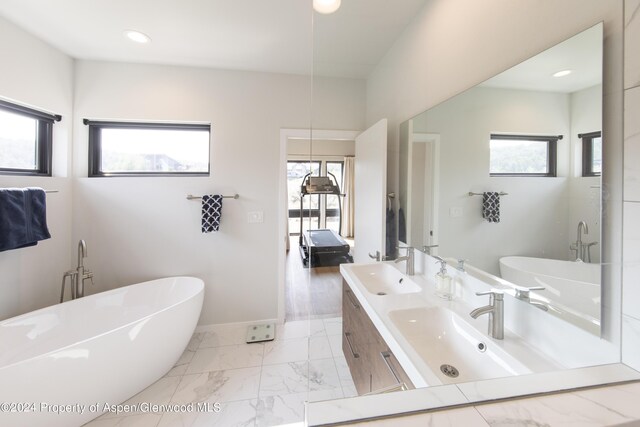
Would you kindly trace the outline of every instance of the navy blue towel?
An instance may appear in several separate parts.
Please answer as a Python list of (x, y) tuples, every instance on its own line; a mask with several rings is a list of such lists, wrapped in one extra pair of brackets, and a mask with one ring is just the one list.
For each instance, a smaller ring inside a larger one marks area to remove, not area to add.
[(218, 231), (220, 226), (222, 207), (223, 196), (219, 195), (204, 195), (202, 198), (202, 202), (201, 229), (202, 233), (208, 233), (214, 231)]
[(36, 245), (38, 241), (47, 239), (51, 237), (46, 222), (46, 193), (40, 188), (11, 188), (9, 189), (0, 189), (0, 251), (21, 248)]
[(386, 236), (385, 255), (387, 259), (393, 259), (397, 258), (397, 239), (396, 226), (395, 213), (392, 208), (387, 208), (386, 213)]
[(398, 240), (405, 243), (408, 243), (406, 236), (406, 220), (404, 212), (402, 208), (399, 208), (398, 213)]

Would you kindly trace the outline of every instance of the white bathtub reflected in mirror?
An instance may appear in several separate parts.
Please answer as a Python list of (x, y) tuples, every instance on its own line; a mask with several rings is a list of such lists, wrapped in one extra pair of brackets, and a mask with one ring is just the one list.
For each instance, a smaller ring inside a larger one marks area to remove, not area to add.
[(547, 305), (550, 311), (554, 311), (573, 324), (598, 334), (600, 330), (601, 306), (601, 264), (528, 257), (511, 256), (500, 258), (500, 277), (516, 285), (529, 288), (534, 287), (544, 287), (531, 293), (531, 299), (540, 301)]

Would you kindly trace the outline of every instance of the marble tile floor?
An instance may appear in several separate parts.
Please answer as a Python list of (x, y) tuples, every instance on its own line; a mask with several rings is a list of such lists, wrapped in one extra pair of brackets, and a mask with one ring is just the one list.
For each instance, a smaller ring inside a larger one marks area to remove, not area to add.
[(276, 327), (276, 340), (264, 343), (245, 344), (246, 325), (219, 325), (209, 331), (194, 334), (186, 350), (173, 368), (162, 378), (126, 402), (128, 404), (139, 402), (154, 404), (186, 405), (192, 403), (219, 403), (219, 411), (204, 412), (128, 413), (124, 415), (106, 414), (86, 424), (86, 427), (185, 427), (213, 426), (228, 427), (238, 426), (249, 427), (276, 426), (302, 422), (304, 418), (304, 402), (355, 396), (357, 393), (341, 348), (341, 336), (342, 318), (334, 318), (292, 321)]

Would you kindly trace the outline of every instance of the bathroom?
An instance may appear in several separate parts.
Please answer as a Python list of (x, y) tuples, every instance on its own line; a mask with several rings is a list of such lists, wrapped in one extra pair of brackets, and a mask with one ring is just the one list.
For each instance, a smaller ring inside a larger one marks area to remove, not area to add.
[[(289, 1), (281, 3), (275, 11), (265, 2), (243, 2), (236, 10), (216, 1), (216, 8), (187, 11), (170, 1), (156, 12), (172, 22), (154, 21), (150, 3), (133, 6), (120, 3), (104, 10), (74, 1), (45, 5), (29, 1), (4, 2), (0, 9), (0, 25), (3, 65), (0, 69), (0, 94), (2, 98), (63, 116), (53, 127), (52, 177), (0, 175), (0, 188), (38, 187), (58, 192), (47, 194), (47, 219), (52, 238), (31, 247), (0, 253), (0, 319), (6, 319), (59, 303), (62, 274), (77, 265), (77, 241), (87, 241), (86, 266), (94, 273), (93, 285), (86, 281), (88, 295), (163, 277), (190, 276), (204, 280), (204, 300), (196, 331), (205, 334), (227, 324), (241, 325), (284, 321), (285, 240), (283, 179), (286, 161), (286, 129), (360, 132), (387, 118), (386, 193), (399, 192), (399, 127), (409, 119), (596, 24), (604, 22), (603, 126), (612, 149), (606, 153), (604, 169), (611, 184), (605, 194), (609, 235), (601, 238), (610, 268), (602, 286), (611, 286), (602, 305), (614, 314), (603, 326), (606, 336), (617, 347), (617, 361), (639, 370), (640, 316), (637, 306), (639, 264), (637, 138), (636, 122), (622, 116), (637, 117), (639, 72), (638, 1), (566, 0), (542, 3), (531, 0), (507, 4), (501, 1), (436, 0), (399, 2), (391, 16), (386, 2), (343, 1), (335, 15), (314, 14), (311, 3)], [(82, 119), (154, 122), (207, 123), (211, 125), (210, 175), (202, 177), (88, 177), (88, 130)], [(553, 426), (558, 414), (549, 408), (527, 415), (521, 406), (564, 408), (581, 402), (578, 393), (605, 393), (605, 388), (585, 391), (432, 412), (421, 416), (460, 425), (498, 424), (501, 411), (524, 422), (529, 415)], [(225, 199), (220, 231), (204, 235), (200, 229), (200, 204), (185, 196), (210, 194), (239, 195), (239, 199)], [(384, 414), (362, 414), (356, 409), (338, 422), (461, 404), (422, 396), (425, 408), (408, 408), (396, 400), (380, 407)], [(164, 425), (157, 414), (131, 414), (95, 422)], [(226, 413), (257, 413), (257, 395), (233, 401)], [(149, 45), (133, 45), (121, 36), (125, 29), (145, 30), (153, 40)], [(114, 41), (104, 45), (90, 44), (95, 30), (111, 22)], [(220, 39), (199, 39), (208, 27), (228, 28), (229, 22), (239, 26), (239, 33), (219, 33)], [(580, 413), (594, 413), (593, 425), (616, 424), (598, 411), (577, 406)], [(198, 57), (197, 45), (220, 48), (214, 56)], [(176, 27), (177, 39), (162, 41), (161, 27)], [(583, 382), (566, 380), (554, 390), (584, 387)], [(302, 418), (281, 415), (272, 425), (300, 422)], [(640, 418), (632, 404), (616, 411)], [(266, 45), (281, 45), (282, 49), (265, 54)], [(361, 246), (365, 256), (382, 248)], [(337, 325), (322, 321), (325, 335)], [(275, 414), (264, 400), (262, 414)], [(312, 404), (306, 419), (314, 425)], [(416, 257), (416, 270), (421, 274), (421, 258)], [(616, 397), (626, 389), (611, 388)], [(575, 241), (575, 223), (571, 227), (571, 241)], [(349, 47), (359, 45), (358, 57)], [(599, 227), (589, 222), (590, 234)], [(468, 187), (465, 191), (493, 190)], [(612, 378), (599, 384), (626, 379)]]

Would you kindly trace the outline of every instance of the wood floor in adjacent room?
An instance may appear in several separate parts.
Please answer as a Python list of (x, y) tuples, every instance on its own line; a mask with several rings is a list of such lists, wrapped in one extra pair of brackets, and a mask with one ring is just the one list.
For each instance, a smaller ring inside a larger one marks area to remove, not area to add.
[(342, 278), (339, 271), (339, 266), (329, 267), (304, 268), (300, 254), (297, 237), (291, 237), (290, 241), (291, 245), (286, 260), (286, 285), (285, 289), (286, 311), (286, 321), (338, 317), (342, 315)]

